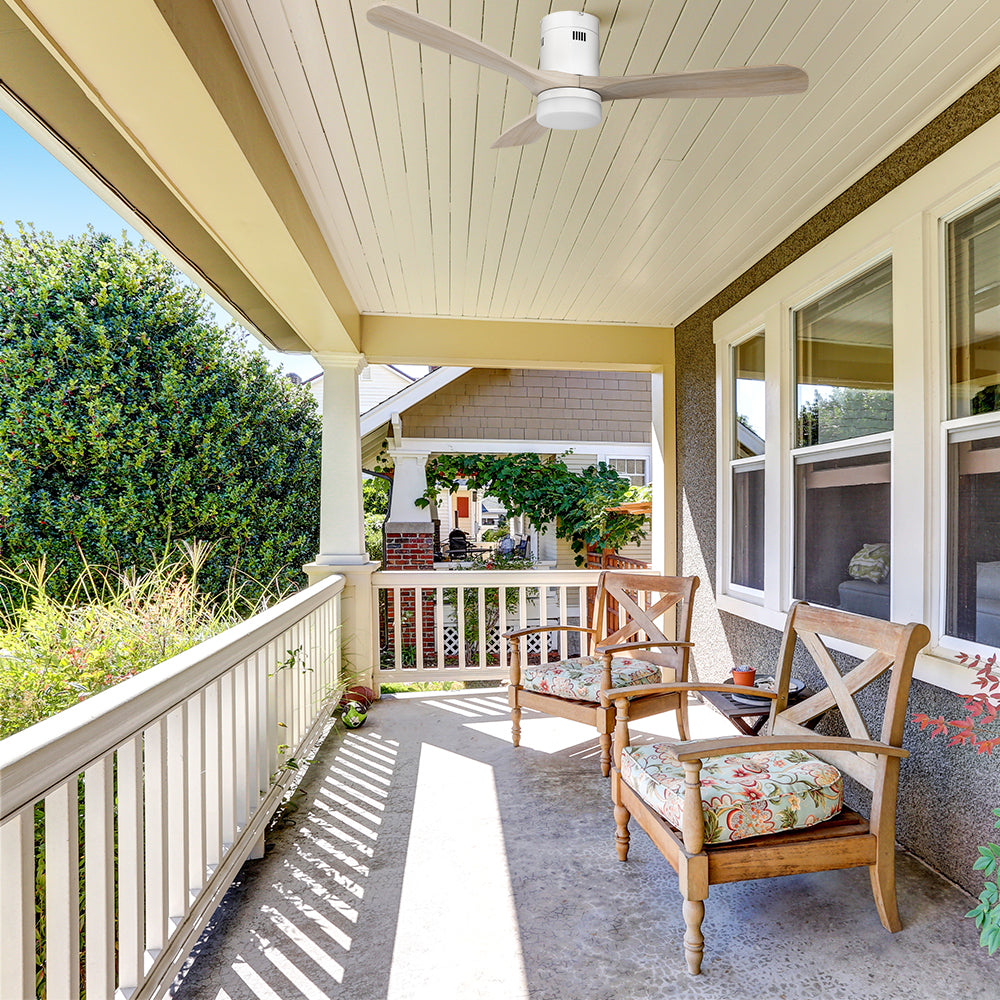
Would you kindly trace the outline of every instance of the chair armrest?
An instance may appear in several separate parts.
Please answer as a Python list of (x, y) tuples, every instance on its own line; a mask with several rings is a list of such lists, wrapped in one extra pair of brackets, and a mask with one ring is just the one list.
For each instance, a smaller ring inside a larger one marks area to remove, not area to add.
[(503, 638), (509, 639), (536, 633), (558, 631), (570, 631), (596, 635), (598, 630), (589, 627), (570, 625), (552, 625), (546, 626), (534, 627), (503, 633)]
[(756, 750), (782, 750), (791, 749), (865, 752), (900, 758), (907, 758), (910, 752), (902, 748), (870, 740), (859, 740), (847, 737), (833, 737), (821, 735), (778, 735), (774, 736), (742, 736), (690, 741), (667, 746), (667, 751), (680, 762), (705, 759), (735, 753), (744, 753)]
[(766, 689), (728, 684), (701, 682), (673, 682), (667, 683), (634, 685), (626, 687), (608, 689), (602, 692), (610, 701), (626, 700), (650, 694), (686, 691), (718, 691), (729, 694), (735, 693), (764, 698), (777, 699), (777, 693)]
[(612, 645), (605, 645), (598, 643), (595, 647), (595, 652), (601, 654), (609, 652), (614, 652), (638, 649), (646, 649), (663, 647), (684, 648), (693, 648), (694, 643), (689, 641), (663, 641), (659, 642), (641, 642), (627, 643)]

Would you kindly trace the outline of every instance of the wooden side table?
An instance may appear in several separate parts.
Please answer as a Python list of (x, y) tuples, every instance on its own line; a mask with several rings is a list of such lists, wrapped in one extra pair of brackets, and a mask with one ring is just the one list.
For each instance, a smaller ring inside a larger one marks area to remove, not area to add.
[[(703, 691), (698, 693), (703, 701), (711, 705), (732, 723), (739, 732), (750, 736), (759, 734), (769, 715), (771, 705), (752, 706), (735, 701), (732, 696), (721, 692), (711, 691)], [(789, 705), (813, 695), (815, 691), (809, 688), (805, 688), (789, 698)], [(730, 678), (723, 683), (732, 684)]]

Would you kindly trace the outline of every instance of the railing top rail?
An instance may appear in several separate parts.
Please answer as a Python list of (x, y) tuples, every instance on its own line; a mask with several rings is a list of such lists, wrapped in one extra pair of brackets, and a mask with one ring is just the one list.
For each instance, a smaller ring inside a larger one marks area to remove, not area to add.
[(38, 799), (168, 713), (343, 590), (346, 578), (333, 576), (303, 590), (263, 612), (139, 674), (68, 709), (0, 741), (0, 785), (4, 789), (0, 821)]
[(372, 575), (372, 584), (379, 587), (397, 587), (412, 586), (453, 588), (459, 586), (555, 586), (566, 585), (587, 586), (596, 585), (601, 571), (590, 569), (573, 570), (492, 570), (418, 571), (379, 571)]

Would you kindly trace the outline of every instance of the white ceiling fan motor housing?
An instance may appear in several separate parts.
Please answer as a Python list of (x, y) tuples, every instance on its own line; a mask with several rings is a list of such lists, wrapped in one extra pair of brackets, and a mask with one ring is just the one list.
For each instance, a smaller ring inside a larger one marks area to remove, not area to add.
[[(592, 15), (574, 11), (552, 12), (541, 20), (540, 69), (589, 76), (599, 76), (599, 19)], [(555, 129), (581, 129), (598, 125), (601, 120), (601, 98), (596, 92), (578, 88), (556, 88), (538, 93), (535, 119), (540, 125)]]

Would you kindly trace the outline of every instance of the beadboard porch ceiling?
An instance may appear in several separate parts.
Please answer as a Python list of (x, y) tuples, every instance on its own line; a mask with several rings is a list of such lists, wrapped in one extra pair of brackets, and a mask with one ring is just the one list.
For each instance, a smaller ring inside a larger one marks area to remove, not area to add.
[[(607, 75), (779, 63), (802, 66), (812, 81), (807, 94), (757, 99), (620, 101), (605, 105), (602, 125), (580, 132), (553, 132), (532, 146), (492, 150), (492, 141), (533, 107), (528, 92), (502, 76), (373, 28), (364, 17), (371, 0), (214, 0), (361, 313), (676, 325), (992, 69), (1000, 49), (1000, 9), (993, 0), (834, 0), (820, 4), (775, 0), (588, 0), (582, 8), (601, 19), (601, 72)], [(399, 0), (399, 5), (477, 38), (525, 63), (537, 65), (539, 19), (570, 4), (538, 0)]]

